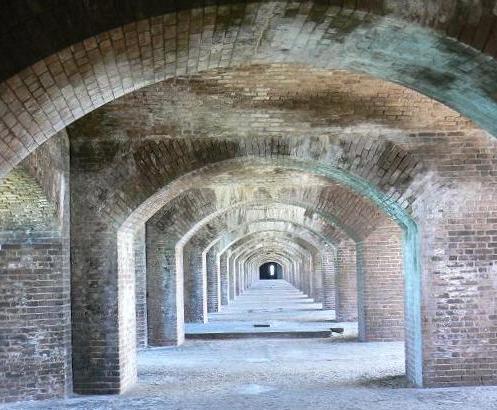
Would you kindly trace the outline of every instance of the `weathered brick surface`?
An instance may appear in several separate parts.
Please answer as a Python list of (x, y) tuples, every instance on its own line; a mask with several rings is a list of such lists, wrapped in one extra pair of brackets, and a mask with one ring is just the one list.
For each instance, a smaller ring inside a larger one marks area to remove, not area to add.
[[(123, 94), (170, 77), (198, 72), (210, 68), (232, 66), (259, 61), (270, 63), (285, 61), (291, 63), (308, 62), (315, 66), (351, 68), (396, 81), (425, 92), (472, 117), (488, 129), (496, 132), (492, 116), (496, 108), (494, 78), (497, 66), (494, 60), (457, 42), (401, 20), (383, 18), (365, 12), (343, 13), (340, 7), (321, 7), (313, 2), (293, 3), (274, 1), (211, 6), (133, 21), (133, 14), (116, 21), (133, 22), (116, 28), (115, 13), (110, 13), (112, 30), (106, 31), (107, 25), (102, 18), (93, 28), (102, 32), (79, 28), (72, 37), (56, 29), (63, 41), (45, 42), (51, 46), (31, 55), (45, 58), (37, 63), (26, 59), (32, 53), (20, 53), (22, 58), (5, 59), (16, 69), (4, 73), (16, 74), (1, 84), (1, 110), (2, 160), (0, 169), (3, 176), (48, 137), (85, 114)], [(493, 7), (478, 1), (478, 7), (455, 7), (457, 0), (452, 0), (448, 8), (412, 6), (387, 7), (396, 16), (403, 16), (448, 30), (451, 35), (460, 34), (461, 39), (493, 55), (496, 51), (495, 43)], [(154, 15), (162, 9), (155, 6), (152, 13), (138, 13), (139, 17)], [(38, 35), (38, 41), (24, 42), (30, 45), (47, 37)], [(427, 45), (413, 49), (411, 43)], [(172, 11), (169, 3), (162, 11)], [(10, 53), (18, 47), (9, 47), (6, 53)], [(463, 16), (471, 16), (470, 25)], [(79, 15), (80, 10), (68, 7)], [(481, 101), (473, 105), (469, 101)], [(439, 14), (444, 18), (433, 18)]]
[[(361, 25), (365, 16), (359, 12), (351, 34), (333, 28), (345, 18), (336, 9), (324, 10), (317, 22), (312, 4), (270, 2), (184, 13), (133, 24), (87, 41), (49, 58), (0, 86), (0, 128), (2, 175), (50, 135), (103, 103), (149, 83), (177, 76), (106, 105), (68, 129), (71, 139), (72, 251), (74, 377), (77, 392), (120, 392), (135, 381), (134, 354), (136, 339), (144, 340), (143, 327), (135, 337), (135, 322), (143, 316), (143, 252), (137, 251), (136, 233), (146, 221), (157, 230), (147, 238), (148, 338), (158, 344), (182, 342), (184, 278), (191, 308), (202, 291), (202, 311), (207, 284), (195, 281), (204, 275), (201, 252), (214, 241), (242, 237), (254, 225), (281, 226), (295, 237), (274, 236), (228, 247), (224, 271), (232, 276), (220, 280), (233, 296), (243, 291), (258, 264), (275, 259), (283, 265), (290, 280), (309, 295), (319, 298), (319, 267), (312, 263), (313, 250), (296, 237), (321, 236), (339, 246), (349, 239), (359, 241), (363, 333), (382, 340), (400, 336), (400, 285), (394, 290), (384, 273), (393, 274), (393, 253), (400, 245), (380, 229), (387, 211), (423, 246), (411, 259), (421, 261), (421, 271), (406, 263), (407, 300), (422, 304), (422, 314), (406, 309), (408, 373), (421, 362), (425, 385), (488, 384), (495, 382), (494, 264), (496, 143), (461, 115), (413, 91), (375, 78), (332, 68), (350, 67), (407, 84), (450, 104), (493, 131), (495, 63), (411, 27), (400, 33), (397, 21), (368, 19), (369, 28)], [(0, 218), (10, 230), (39, 232), (64, 223), (64, 194), (56, 165), (35, 165), (49, 156), (38, 150), (25, 164), (40, 183), (40, 199), (26, 198), (31, 207), (20, 206), (10, 193), (0, 196)], [(340, 268), (337, 283), (337, 311), (353, 315), (353, 297), (348, 312), (341, 306), (353, 290), (340, 287)], [(29, 191), (28, 175), (16, 170), (5, 181)], [(60, 236), (63, 279), (67, 281), (68, 233)], [(437, 44), (418, 53), (405, 53), (405, 46), (415, 44)], [(380, 287), (396, 295), (386, 304), (375, 293)], [(214, 24), (232, 11), (239, 17), (222, 25)], [(192, 244), (178, 244), (195, 225)], [(49, 227), (43, 217), (48, 211), (56, 215)], [(390, 322), (389, 336), (379, 331)], [(260, 216), (253, 206), (268, 208)], [(460, 35), (468, 37), (467, 24)], [(289, 42), (288, 33), (298, 34)]]
[(184, 339), (184, 310), (183, 271), (178, 271), (176, 265), (177, 253), (166, 240), (161, 231), (157, 230), (153, 224), (147, 224), (146, 232), (147, 250), (147, 308), (148, 342), (151, 346), (174, 345), (181, 344)]
[[(6, 61), (0, 67), (0, 78), (5, 78), (36, 61), (70, 45), (115, 27), (139, 20), (178, 10), (188, 10), (197, 4), (193, 1), (187, 0), (177, 3), (168, 0), (158, 3), (151, 0), (143, 0), (138, 4), (129, 0), (120, 1), (119, 7), (107, 0), (85, 2), (78, 0), (55, 4), (42, 2), (35, 7), (30, 7), (13, 0), (7, 0), (2, 6), (2, 23), (1, 52)], [(452, 0), (444, 2), (431, 1), (423, 3), (415, 2), (360, 2), (350, 3), (343, 1), (332, 2), (338, 7), (343, 7), (342, 19), (354, 22), (354, 10), (393, 16), (409, 22), (415, 22), (435, 29), (471, 46), (495, 56), (495, 49), (493, 45), (496, 18), (492, 2), (475, 1), (469, 5)], [(314, 15), (323, 15), (325, 7), (317, 5), (326, 5), (331, 2), (317, 0)], [(293, 2), (285, 16), (287, 19), (298, 11), (299, 2)], [(240, 12), (238, 7), (231, 11), (226, 7), (224, 22), (231, 15), (238, 16)], [(14, 33), (17, 41), (16, 47), (8, 46), (11, 39), (8, 33)], [(234, 3), (226, 0), (211, 2), (220, 5)], [(26, 25), (32, 28), (28, 33), (25, 29)], [(33, 41), (34, 34), (41, 34)], [(345, 28), (350, 25), (344, 22)]]
[(221, 277), (220, 279), (221, 272), (220, 267), (218, 264), (218, 254), (219, 250), (217, 246), (212, 246), (207, 252), (202, 254), (203, 260), (203, 269), (205, 269), (207, 277), (207, 306), (208, 312), (219, 312), (221, 305)]
[[(106, 107), (70, 129), (73, 145), (75, 173), (87, 174), (88, 178), (81, 186), (97, 187), (98, 200), (82, 195), (107, 225), (118, 226), (131, 217), (140, 220), (147, 219), (169, 203), (179, 210), (167, 214), (177, 238), (199, 220), (236, 202), (271, 201), (313, 210), (315, 216), (301, 221), (337, 243), (349, 237), (361, 240), (373, 231), (382, 217), (382, 207), (390, 211), (395, 203), (408, 215), (418, 203), (431, 204), (439, 191), (456, 179), (492, 177), (495, 147), (486, 135), (458, 114), (414, 92), (364, 76), (358, 76), (341, 72), (309, 71), (284, 65), (269, 66), (261, 66), (227, 72), (216, 71), (187, 83), (167, 84), (155, 90), (160, 94), (161, 108), (154, 102), (154, 89), (145, 90), (139, 100), (126, 98)], [(360, 194), (371, 196), (371, 187), (377, 189), (377, 205), (346, 188), (347, 180), (331, 186), (330, 179), (314, 177), (318, 162), (322, 173), (324, 165), (360, 179), (367, 186)], [(373, 107), (376, 100), (381, 108), (330, 112), (325, 102), (339, 101), (336, 96), (349, 81), (353, 84), (362, 81), (362, 87), (350, 87), (356, 106)], [(207, 119), (202, 125), (192, 120), (183, 126), (171, 116), (174, 110), (164, 102), (172, 94), (177, 95), (174, 105), (182, 112), (190, 111)], [(139, 118), (149, 108), (163, 123), (140, 119), (137, 123), (142, 131), (133, 128), (127, 118), (133, 118), (131, 106)], [(317, 82), (323, 90), (324, 96), (319, 107), (294, 102), (312, 100)], [(181, 199), (183, 194), (201, 189), (213, 189), (212, 193), (191, 196), (192, 207)], [(292, 81), (285, 84), (285, 75), (307, 78), (307, 85)], [(226, 112), (226, 128), (219, 128), (219, 112)], [(212, 240), (229, 228), (213, 229)], [(307, 277), (297, 277), (298, 285), (305, 289)], [(229, 121), (231, 112), (238, 120), (238, 129)], [(248, 135), (248, 125), (259, 118), (252, 128), (255, 135)], [(216, 198), (215, 208), (209, 204), (203, 198)], [(300, 119), (290, 124), (287, 120), (292, 116)], [(422, 214), (412, 216), (419, 222), (424, 218)], [(260, 84), (273, 92), (256, 89)], [(326, 218), (332, 218), (335, 225), (325, 222)], [(191, 137), (198, 132), (203, 138)], [(414, 356), (419, 357), (420, 350), (415, 350)], [(182, 179), (189, 171), (197, 171)], [(235, 85), (229, 85), (230, 75)], [(166, 123), (175, 128), (164, 128)]]
[[(321, 254), (321, 265), (322, 285), (321, 289), (322, 297), (323, 309), (331, 309), (336, 310), (336, 294), (337, 290), (336, 269), (336, 255), (334, 251), (325, 249)], [(315, 298), (318, 303), (320, 300)]]
[(34, 399), (42, 399), (67, 396), (72, 390), (71, 348), (69, 244), (68, 150), (67, 137), (61, 134), (43, 146), (0, 184), (0, 341), (0, 402)]
[[(432, 386), (475, 385), (495, 385), (497, 360), (495, 353), (497, 349), (495, 334), (496, 325), (495, 308), (495, 288), (497, 249), (496, 243), (497, 221), (496, 194), (494, 177), (489, 176), (484, 183), (476, 184), (462, 180), (437, 197), (437, 205), (432, 208), (420, 206), (415, 212), (424, 217), (419, 226), (425, 234), (421, 243), (423, 294), (423, 321), (424, 375), (426, 384)], [(477, 155), (473, 164), (466, 167), (481, 167), (488, 154), (481, 151), (481, 159)]]
[(402, 251), (402, 233), (398, 225), (391, 221), (387, 220), (364, 240), (357, 244), (358, 293), (359, 337), (360, 341), (387, 341), (404, 340), (404, 300), (403, 295), (404, 281)]
[(205, 247), (201, 247), (195, 243), (188, 243), (183, 250), (184, 287), (184, 299), (185, 321), (192, 323), (207, 323), (207, 271), (203, 269), (202, 252)]
[(135, 269), (135, 289), (136, 311), (136, 343), (138, 348), (142, 348), (146, 347), (148, 343), (147, 324), (147, 268), (146, 245), (146, 238), (145, 225), (135, 233), (134, 243)]
[(336, 317), (338, 321), (358, 321), (357, 291), (357, 275), (356, 252), (356, 244), (351, 240), (342, 242), (337, 250), (336, 279)]
[(229, 302), (229, 278), (227, 262), (227, 252), (224, 252), (219, 255), (219, 266), (221, 285), (221, 305), (227, 305)]

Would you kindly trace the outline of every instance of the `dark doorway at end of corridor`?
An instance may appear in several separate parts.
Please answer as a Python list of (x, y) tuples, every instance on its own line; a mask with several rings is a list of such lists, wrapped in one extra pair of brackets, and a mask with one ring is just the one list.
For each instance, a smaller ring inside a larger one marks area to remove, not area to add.
[(260, 266), (259, 271), (259, 278), (262, 280), (283, 279), (283, 270), (281, 265), (275, 262), (268, 262)]

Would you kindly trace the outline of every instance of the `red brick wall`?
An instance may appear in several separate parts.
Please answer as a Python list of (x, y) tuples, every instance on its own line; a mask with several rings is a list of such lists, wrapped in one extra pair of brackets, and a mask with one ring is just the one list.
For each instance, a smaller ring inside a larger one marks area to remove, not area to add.
[(72, 392), (71, 350), (69, 240), (69, 203), (68, 148), (66, 135), (61, 134), (47, 143), (5, 179), (0, 184), (0, 340), (0, 402), (63, 397)]
[(400, 227), (390, 220), (386, 221), (364, 240), (358, 244), (358, 251), (357, 255), (359, 272), (358, 278), (359, 332), (359, 339), (363, 341), (385, 341), (404, 340), (404, 288), (402, 250), (402, 233)]
[(356, 243), (350, 240), (342, 242), (338, 248), (337, 253), (336, 282), (336, 319), (339, 321), (357, 321), (358, 317), (357, 296), (357, 275), (356, 252)]

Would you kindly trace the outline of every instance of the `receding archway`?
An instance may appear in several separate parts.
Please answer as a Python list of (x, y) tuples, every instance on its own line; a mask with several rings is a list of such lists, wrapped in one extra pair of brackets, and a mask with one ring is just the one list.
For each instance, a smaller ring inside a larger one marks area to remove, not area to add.
[(275, 280), (283, 278), (283, 268), (279, 263), (275, 262), (269, 262), (262, 264), (259, 268), (259, 280)]

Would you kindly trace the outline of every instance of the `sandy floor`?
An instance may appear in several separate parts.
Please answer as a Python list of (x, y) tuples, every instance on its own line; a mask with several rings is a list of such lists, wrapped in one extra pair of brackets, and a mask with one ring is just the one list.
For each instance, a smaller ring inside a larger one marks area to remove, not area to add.
[[(336, 323), (334, 310), (323, 310), (321, 303), (317, 303), (285, 281), (281, 280), (257, 281), (244, 293), (236, 298), (235, 302), (223, 307), (220, 312), (209, 314), (208, 324), (186, 323), (186, 333), (188, 338), (190, 334), (247, 334), (252, 335), (256, 334), (287, 333), (289, 337), (299, 334), (305, 334), (309, 336), (315, 333), (321, 333), (333, 327), (342, 327), (345, 331), (342, 337), (351, 338), (357, 338), (357, 323)], [(271, 326), (267, 328), (260, 327), (255, 328), (254, 324)]]
[[(187, 341), (184, 346), (172, 348), (152, 348), (139, 352), (139, 383), (122, 396), (98, 396), (76, 397), (66, 400), (26, 403), (0, 407), (8, 409), (155, 409), (227, 409), (310, 409), (369, 410), (391, 409), (414, 410), (455, 410), (497, 410), (497, 388), (407, 389), (404, 377), (404, 343), (359, 343), (353, 340), (354, 326), (349, 325), (346, 336), (316, 339), (246, 339)], [(269, 295), (263, 285), (259, 294), (252, 294), (241, 303), (230, 307), (224, 315), (217, 315), (217, 324), (229, 328), (229, 320), (233, 320), (233, 328), (251, 326), (252, 320), (283, 321), (286, 327), (291, 326), (292, 318), (300, 315), (300, 320), (308, 323), (328, 321), (329, 315), (316, 310), (317, 319), (313, 318), (307, 302), (297, 295), (296, 304), (280, 293), (278, 297)], [(298, 313), (288, 314), (292, 309), (302, 310)], [(259, 303), (266, 299), (264, 307)]]
[(361, 343), (323, 339), (244, 339), (238, 340), (204, 341), (190, 341), (180, 348), (159, 348), (146, 350), (139, 354), (139, 384), (122, 396), (95, 396), (56, 401), (18, 404), (6, 407), (13, 409), (236, 409), (337, 409), (343, 410), (416, 409), (458, 410), (463, 409), (497, 409), (497, 388), (418, 389), (404, 388), (403, 369), (403, 347), (401, 343)]

